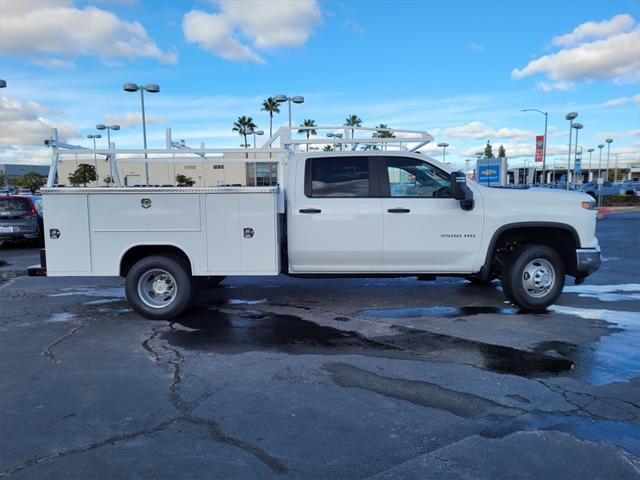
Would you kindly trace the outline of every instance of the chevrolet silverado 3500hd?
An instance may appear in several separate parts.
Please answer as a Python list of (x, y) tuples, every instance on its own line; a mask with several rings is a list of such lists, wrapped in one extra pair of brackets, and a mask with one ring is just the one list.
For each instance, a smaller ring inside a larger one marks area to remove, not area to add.
[[(383, 139), (349, 137), (349, 129), (338, 143), (349, 151), (308, 152), (295, 148), (315, 140), (291, 140), (289, 129), (280, 129), (265, 147), (251, 152), (251, 158), (223, 162), (277, 162), (279, 185), (236, 187), (167, 187), (43, 188), (46, 247), (42, 265), (31, 268), (30, 275), (124, 276), (127, 299), (135, 311), (148, 318), (167, 319), (180, 315), (195, 298), (199, 276), (217, 283), (229, 275), (354, 276), (462, 276), (482, 283), (499, 277), (505, 296), (523, 310), (542, 310), (560, 297), (567, 274), (580, 282), (600, 266), (600, 251), (595, 233), (596, 215), (593, 198), (581, 192), (555, 190), (487, 188), (467, 179), (463, 173), (450, 171), (446, 165), (407, 148), (389, 149), (389, 142), (416, 142), (421, 146), (433, 138), (414, 132), (417, 138), (385, 138), (385, 149), (377, 149)], [(102, 155), (110, 162), (114, 177), (119, 184), (115, 149), (99, 150), (64, 149), (52, 138), (54, 172), (61, 154)], [(117, 151), (135, 156), (117, 159), (119, 163), (140, 162), (143, 153), (150, 155), (144, 162), (179, 162), (174, 150), (147, 150)], [(183, 149), (179, 155), (201, 155), (203, 165), (225, 153), (247, 154), (245, 150)], [(272, 141), (280, 135), (281, 148), (271, 148)], [(49, 187), (56, 181), (53, 171), (49, 178)]]

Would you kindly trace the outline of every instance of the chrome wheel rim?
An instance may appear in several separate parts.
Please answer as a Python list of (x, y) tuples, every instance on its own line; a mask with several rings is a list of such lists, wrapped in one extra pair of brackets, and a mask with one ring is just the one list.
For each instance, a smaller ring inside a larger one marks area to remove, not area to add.
[(556, 278), (556, 274), (555, 270), (550, 262), (544, 259), (538, 258), (528, 263), (524, 269), (522, 276), (522, 284), (526, 292), (531, 296), (537, 298), (543, 297), (549, 293), (555, 284)]
[(157, 309), (164, 308), (168, 306), (175, 301), (177, 290), (177, 285), (175, 279), (172, 274), (162, 269), (151, 269), (143, 274), (138, 281), (138, 294), (143, 303), (149, 307)]

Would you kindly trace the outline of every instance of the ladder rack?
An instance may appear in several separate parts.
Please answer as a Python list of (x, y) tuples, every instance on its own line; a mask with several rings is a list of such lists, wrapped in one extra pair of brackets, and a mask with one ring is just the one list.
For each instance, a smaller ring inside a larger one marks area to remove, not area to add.
[[(109, 173), (116, 187), (122, 187), (117, 167), (118, 163), (144, 163), (146, 172), (149, 163), (252, 163), (278, 163), (277, 174), (283, 172), (287, 156), (298, 152), (319, 150), (319, 145), (339, 146), (342, 155), (359, 149), (377, 149), (381, 147), (385, 149), (415, 151), (433, 141), (433, 137), (426, 131), (350, 126), (281, 127), (261, 146), (257, 148), (206, 148), (202, 145), (198, 148), (187, 147), (183, 142), (174, 142), (171, 137), (171, 129), (166, 129), (166, 148), (129, 149), (116, 149), (115, 143), (111, 143), (108, 149), (91, 149), (59, 142), (57, 129), (53, 128), (51, 137), (45, 141), (45, 145), (52, 148), (52, 160), (46, 187), (53, 188), (61, 156), (73, 155), (77, 158), (92, 156), (95, 160), (99, 155), (109, 162)], [(291, 136), (294, 131), (298, 134), (305, 131), (316, 132), (308, 138), (295, 139)], [(235, 154), (236, 158), (223, 157), (226, 154)], [(323, 137), (320, 132), (325, 132)]]

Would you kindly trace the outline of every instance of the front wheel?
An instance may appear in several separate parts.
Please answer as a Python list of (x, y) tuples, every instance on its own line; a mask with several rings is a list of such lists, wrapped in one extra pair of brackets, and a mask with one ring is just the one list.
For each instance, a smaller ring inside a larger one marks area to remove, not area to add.
[(154, 255), (142, 259), (135, 263), (126, 276), (125, 286), (126, 296), (129, 303), (136, 312), (147, 318), (154, 319), (172, 319), (181, 314), (190, 304), (195, 292), (195, 286), (193, 282), (186, 262), (177, 257), (171, 256)]
[(548, 247), (540, 245), (527, 245), (517, 248), (508, 258), (501, 279), (503, 290), (509, 299), (521, 309), (534, 311), (543, 310), (555, 303), (561, 294), (564, 286), (565, 268), (562, 260), (556, 251)]

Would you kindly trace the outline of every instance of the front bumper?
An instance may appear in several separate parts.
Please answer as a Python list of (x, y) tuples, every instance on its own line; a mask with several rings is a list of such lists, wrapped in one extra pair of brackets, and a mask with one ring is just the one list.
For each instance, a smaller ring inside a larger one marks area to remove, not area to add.
[(576, 267), (577, 277), (584, 278), (596, 271), (601, 266), (601, 251), (599, 247), (593, 248), (576, 249), (577, 261)]

